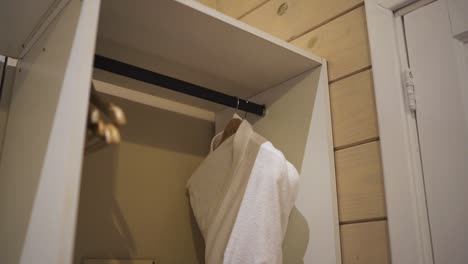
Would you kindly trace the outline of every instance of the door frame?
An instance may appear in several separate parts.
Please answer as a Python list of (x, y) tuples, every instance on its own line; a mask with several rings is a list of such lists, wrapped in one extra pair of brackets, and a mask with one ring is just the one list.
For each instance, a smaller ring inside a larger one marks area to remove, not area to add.
[[(370, 46), (374, 86), (380, 138), (389, 234), (392, 262), (400, 264), (434, 264), (426, 199), (415, 117), (414, 113), (408, 109), (403, 76), (408, 66), (403, 21), (402, 16), (436, 0), (365, 0), (365, 5)], [(463, 43), (468, 46), (468, 20), (464, 17), (468, 9), (468, 1), (460, 0), (438, 0), (446, 3), (452, 23), (452, 34), (458, 45), (457, 49), (462, 53)], [(468, 69), (468, 63), (464, 62), (464, 68)], [(461, 73), (461, 78), (468, 78)]]
[(380, 140), (388, 223), (388, 228), (392, 262), (400, 264), (433, 264), (433, 257), (422, 170), (419, 152), (416, 123), (414, 114), (408, 109), (404, 89), (404, 81), (402, 77), (407, 67), (405, 43), (401, 15), (398, 11), (415, 5), (416, 0), (365, 0), (365, 5), (370, 48)]

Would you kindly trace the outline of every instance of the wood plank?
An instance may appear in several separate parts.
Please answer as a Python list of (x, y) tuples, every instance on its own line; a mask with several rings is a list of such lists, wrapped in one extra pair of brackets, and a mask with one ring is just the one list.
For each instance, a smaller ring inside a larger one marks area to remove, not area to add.
[(309, 51), (315, 54), (326, 58), (328, 62), (329, 78), (332, 81), (369, 66), (371, 65), (365, 13), (364, 7), (362, 6), (316, 29), (293, 41), (292, 44)]
[(367, 70), (334, 83), (330, 84), (330, 91), (334, 146), (338, 148), (378, 137), (378, 131), (376, 111), (371, 70)]
[(339, 216), (340, 222), (345, 222), (386, 217), (382, 172), (379, 141), (375, 141), (335, 152), (335, 160), (337, 183), (338, 200)]
[(242, 21), (280, 38), (288, 41), (297, 37), (303, 34), (309, 30), (322, 24), (357, 6), (362, 4), (363, 0), (287, 0), (271, 0), (253, 12), (242, 18)]
[(341, 234), (342, 256), (342, 264), (385, 264), (390, 263), (390, 258), (388, 242), (387, 221), (375, 221), (373, 222), (369, 222), (363, 223), (342, 225), (340, 228)]
[(216, 9), (217, 7), (217, 1), (215, 0), (195, 0), (211, 8)]
[(217, 3), (217, 9), (221, 12), (225, 14), (235, 18), (239, 18), (256, 8), (265, 3), (269, 1), (270, 0), (238, 0), (234, 1), (230, 0), (218, 0)]

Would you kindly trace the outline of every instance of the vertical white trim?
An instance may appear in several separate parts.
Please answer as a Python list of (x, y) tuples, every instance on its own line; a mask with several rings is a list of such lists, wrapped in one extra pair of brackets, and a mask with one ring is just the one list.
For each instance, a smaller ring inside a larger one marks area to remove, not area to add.
[(404, 62), (401, 58), (406, 56), (397, 36), (403, 36), (401, 22), (396, 21), (393, 11), (381, 6), (382, 1), (374, 0), (365, 0), (365, 4), (373, 69), (374, 85), (380, 137), (389, 232), (392, 262), (400, 264), (427, 264), (433, 263), (429, 228), (427, 216), (425, 199), (416, 129), (414, 117), (407, 107), (403, 91), (402, 75)]
[[(342, 264), (341, 251), (336, 181), (335, 163), (332, 133), (331, 113), (328, 78), (327, 62), (324, 58), (322, 64), (320, 71), (320, 77), (315, 97), (314, 107), (309, 128), (300, 175), (315, 175), (308, 180), (302, 178), (301, 180), (300, 193), (296, 202), (297, 208), (305, 214), (309, 222), (310, 236), (308, 248), (303, 262), (307, 264), (320, 263), (330, 263)], [(319, 211), (323, 215), (319, 217), (312, 214)], [(313, 237), (319, 235), (321, 239), (313, 238)]]
[(462, 96), (462, 101), (464, 109), (466, 119), (466, 124), (468, 124), (468, 74), (467, 76), (468, 70), (468, 42), (464, 43), (456, 39), (454, 39), (455, 52), (457, 53), (458, 73), (460, 83), (466, 85), (460, 85), (462, 88), (461, 94)]
[[(100, 4), (100, 0), (72, 0), (61, 15), (67, 15), (67, 9), (75, 10), (79, 8), (79, 16), (69, 58), (67, 63), (58, 103), (44, 160), (29, 222), (20, 258), (20, 264), (37, 263), (48, 263), (53, 264), (72, 263), (81, 175), (81, 169), (85, 136), (86, 117), (91, 79)], [(70, 30), (74, 30), (75, 26), (71, 20), (70, 25), (57, 24), (64, 27), (68, 26)], [(49, 238), (45, 239), (46, 234)]]
[[(457, 53), (458, 65), (458, 70), (460, 71), (458, 75), (460, 78), (459, 82), (466, 85), (462, 86), (463, 105), (464, 103), (465, 117), (468, 119), (468, 51), (468, 20), (467, 16), (468, 8), (468, 1), (460, 0), (448, 0), (447, 4), (449, 9), (449, 14), (452, 26), (452, 32), (457, 40), (454, 40), (455, 49)], [(466, 122), (468, 125), (468, 120)]]
[[(378, 4), (386, 9), (394, 11), (398, 9), (418, 1), (419, 0), (377, 0), (377, 4)], [(373, 2), (375, 2), (374, 0)]]
[[(413, 191), (412, 195), (413, 201), (413, 207), (416, 208), (417, 225), (418, 229), (415, 231), (419, 237), (419, 245), (423, 262), (429, 264), (434, 262), (433, 257), (432, 245), (428, 215), (423, 171), (420, 153), (419, 138), (416, 119), (417, 107), (417, 100), (416, 103), (416, 112), (411, 111), (405, 107), (406, 119), (402, 122), (406, 121), (408, 133), (408, 148), (411, 159), (410, 163), (412, 171)], [(401, 73), (410, 65), (407, 54), (404, 27), (402, 18), (399, 16), (394, 18), (395, 24), (396, 38), (400, 60), (400, 65)], [(416, 94), (417, 87), (415, 87), (415, 92)], [(408, 98), (403, 99), (408, 100)]]

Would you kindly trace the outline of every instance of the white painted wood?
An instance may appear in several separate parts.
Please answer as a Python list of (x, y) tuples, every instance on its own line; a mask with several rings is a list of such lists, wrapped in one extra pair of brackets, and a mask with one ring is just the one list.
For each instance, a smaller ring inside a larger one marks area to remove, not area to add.
[[(137, 1), (115, 0), (105, 0), (103, 4), (100, 20), (97, 53), (106, 56), (207, 87), (216, 90), (246, 98), (253, 96), (271, 87), (320, 65), (321, 59), (304, 51), (241, 22), (200, 4), (195, 1), (181, 0), (161, 0), (157, 1), (147, 0)], [(156, 89), (159, 96), (192, 104), (193, 100), (160, 89)], [(214, 104), (197, 101), (196, 106), (218, 111), (223, 108), (210, 108)]]
[[(458, 48), (457, 46), (458, 52), (457, 51), (458, 56), (457, 57), (459, 61), (459, 65), (458, 67), (459, 71), (458, 75), (460, 78), (460, 83), (468, 83), (468, 71), (468, 42), (464, 43), (459, 43)], [(465, 112), (466, 121), (468, 124), (468, 85), (463, 86), (462, 95)]]
[[(454, 46), (455, 56), (457, 60), (457, 75), (459, 79), (459, 83), (464, 84), (468, 84), (468, 42), (462, 42), (462, 40), (454, 40)], [(461, 85), (461, 96), (464, 109), (465, 113), (465, 120), (468, 125), (468, 85)], [(468, 33), (468, 26), (467, 31)]]
[(382, 157), (385, 190), (391, 254), (392, 262), (400, 264), (425, 264), (432, 263), (432, 254), (424, 191), (417, 141), (415, 130), (414, 116), (407, 110), (401, 76), (404, 70), (400, 56), (402, 39), (398, 39), (398, 33), (402, 34), (402, 28), (398, 26), (392, 10), (382, 7), (377, 0), (366, 0), (365, 4), (373, 70), (373, 75)]
[(92, 56), (94, 50), (100, 1), (90, 0), (72, 0), (53, 22), (19, 63), (11, 105), (0, 171), (0, 258), (0, 263), (49, 263), (54, 264), (71, 263), (72, 257), (79, 188), (88, 96), (92, 69)]
[(119, 97), (138, 103), (143, 104), (157, 108), (166, 110), (209, 121), (214, 122), (215, 120), (215, 113), (210, 111), (174, 101), (151, 95), (136, 91), (127, 87), (123, 87), (108, 83), (97, 80), (93, 80), (96, 90), (100, 92)]
[[(468, 72), (468, 42), (461, 44), (460, 46), (459, 44), (458, 51), (459, 56), (456, 56), (460, 59), (458, 70), (459, 68), (459, 75), (461, 79), (460, 82), (465, 84), (468, 83), (468, 74), (463, 74)], [(464, 86), (464, 90), (462, 90), (463, 101), (465, 110), (465, 117), (467, 118), (466, 122), (468, 123), (468, 86)]]
[[(340, 242), (339, 236), (334, 163), (334, 158), (326, 65), (324, 61), (324, 66), (301, 75), (277, 86), (273, 87), (250, 99), (267, 104), (267, 115), (261, 119), (248, 114), (247, 119), (252, 123), (255, 130), (270, 141), (285, 154), (286, 158), (294, 164), (300, 173), (300, 188), (296, 206), (292, 213), (283, 247), (284, 263), (341, 263)], [(218, 113), (216, 117), (216, 125), (217, 131), (221, 131), (233, 115), (233, 110), (229, 109)]]
[[(405, 82), (403, 79), (403, 91), (404, 102), (406, 107), (405, 112), (407, 113), (406, 118), (408, 149), (410, 153), (412, 170), (413, 170), (412, 180), (413, 182), (413, 206), (416, 210), (418, 233), (420, 237), (421, 257), (425, 263), (433, 263), (433, 257), (432, 246), (426, 200), (426, 195), (424, 185), (424, 180), (420, 154), (418, 131), (416, 120), (416, 116), (414, 111), (409, 111), (408, 95), (404, 87)], [(395, 16), (395, 27), (397, 38), (398, 51), (400, 59), (401, 73), (402, 77), (409, 66), (409, 64), (406, 49), (406, 43), (403, 22), (400, 16)]]
[(414, 2), (413, 2), (401, 8), (394, 12), (395, 16), (397, 17), (407, 15), (405, 14), (409, 13), (435, 1), (436, 0), (419, 0)]
[(2, 5), (0, 9), (0, 34), (2, 38), (0, 42), (0, 54), (6, 55), (10, 57), (18, 58), (25, 54), (34, 43), (38, 37), (52, 21), (55, 17), (66, 5), (71, 0), (38, 0), (34, 1), (22, 0), (7, 0), (2, 2)]
[(453, 36), (461, 40), (468, 41), (468, 0), (448, 0), (448, 6), (452, 32)]
[(305, 148), (301, 173), (301, 185), (296, 205), (299, 211), (303, 213), (309, 225), (309, 242), (304, 259), (304, 264), (323, 263), (342, 263), (341, 256), (341, 246), (339, 232), (339, 227), (334, 156), (332, 133), (330, 105), (327, 66), (326, 62), (324, 61), (321, 71), (312, 114), (307, 141)]
[(379, 5), (385, 9), (393, 11), (399, 10), (398, 9), (411, 4), (420, 0), (373, 0), (373, 2), (375, 2)]
[[(467, 43), (463, 45), (463, 49), (465, 57), (464, 56), (465, 60), (465, 65), (467, 65), (468, 67), (468, 43)], [(466, 101), (465, 99), (464, 101)]]
[[(6, 128), (8, 120), (8, 115), (10, 106), (11, 98), (15, 76), (16, 64), (16, 60), (8, 57), (8, 60), (0, 63), (0, 65), (6, 63), (4, 71), (4, 76), (0, 77), (0, 81), (3, 78), (1, 85), (2, 85), (2, 89), (0, 103), (0, 163), (1, 161), (2, 151)], [(0, 55), (0, 59), (6, 60), (6, 58)]]
[(1, 159), (1, 153), (3, 142), (4, 132), (6, 124), (8, 114), (9, 104), (9, 95), (7, 98), (6, 95), (8, 94), (8, 90), (6, 86), (4, 84), (3, 78), (4, 72), (6, 69), (6, 57), (0, 55), (0, 109), (0, 161)]
[[(3, 77), (5, 69), (7, 62), (7, 58), (4, 56), (0, 55), (0, 91), (1, 89), (3, 94)], [(0, 96), (2, 95), (1, 93)]]
[(462, 87), (468, 84), (459, 82), (457, 55), (454, 44), (458, 41), (453, 39), (449, 14), (446, 1), (440, 0), (410, 13), (405, 16), (405, 24), (409, 61), (414, 74), (414, 80), (416, 89), (417, 111), (417, 120), (429, 218), (435, 263), (447, 263), (460, 264), (468, 262), (468, 228), (465, 223), (468, 216), (468, 207), (466, 191), (468, 184), (468, 125), (462, 101)]

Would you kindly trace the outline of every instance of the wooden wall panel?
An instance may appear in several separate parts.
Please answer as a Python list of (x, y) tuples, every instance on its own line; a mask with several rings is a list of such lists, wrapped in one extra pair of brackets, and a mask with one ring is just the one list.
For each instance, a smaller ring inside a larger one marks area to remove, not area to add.
[(339, 214), (340, 222), (347, 222), (361, 220), (381, 218), (386, 217), (384, 194), (380, 152), (379, 141), (372, 142), (341, 150), (335, 152), (335, 161), (337, 182), (338, 200)]
[(388, 245), (388, 240), (387, 221), (375, 221), (372, 222), (342, 225), (340, 228), (342, 255), (342, 264), (390, 264), (390, 257)]
[(312, 31), (293, 41), (292, 43), (299, 47), (312, 52), (327, 59), (328, 63), (329, 80), (332, 81), (369, 66), (371, 65), (364, 6), (362, 6)]
[(234, 0), (236, 1), (230, 0), (218, 0), (217, 3), (217, 9), (221, 12), (225, 14), (235, 18), (239, 18), (247, 13), (252, 10), (269, 1), (270, 0)]
[(320, 25), (361, 4), (364, 0), (271, 0), (253, 12), (242, 18), (242, 21), (280, 38), (289, 41), (302, 35), (311, 29)]
[(371, 139), (376, 139), (378, 136), (378, 128), (371, 70), (367, 70), (334, 83), (330, 84), (330, 94), (334, 144), (335, 148), (342, 148), (353, 144)]

